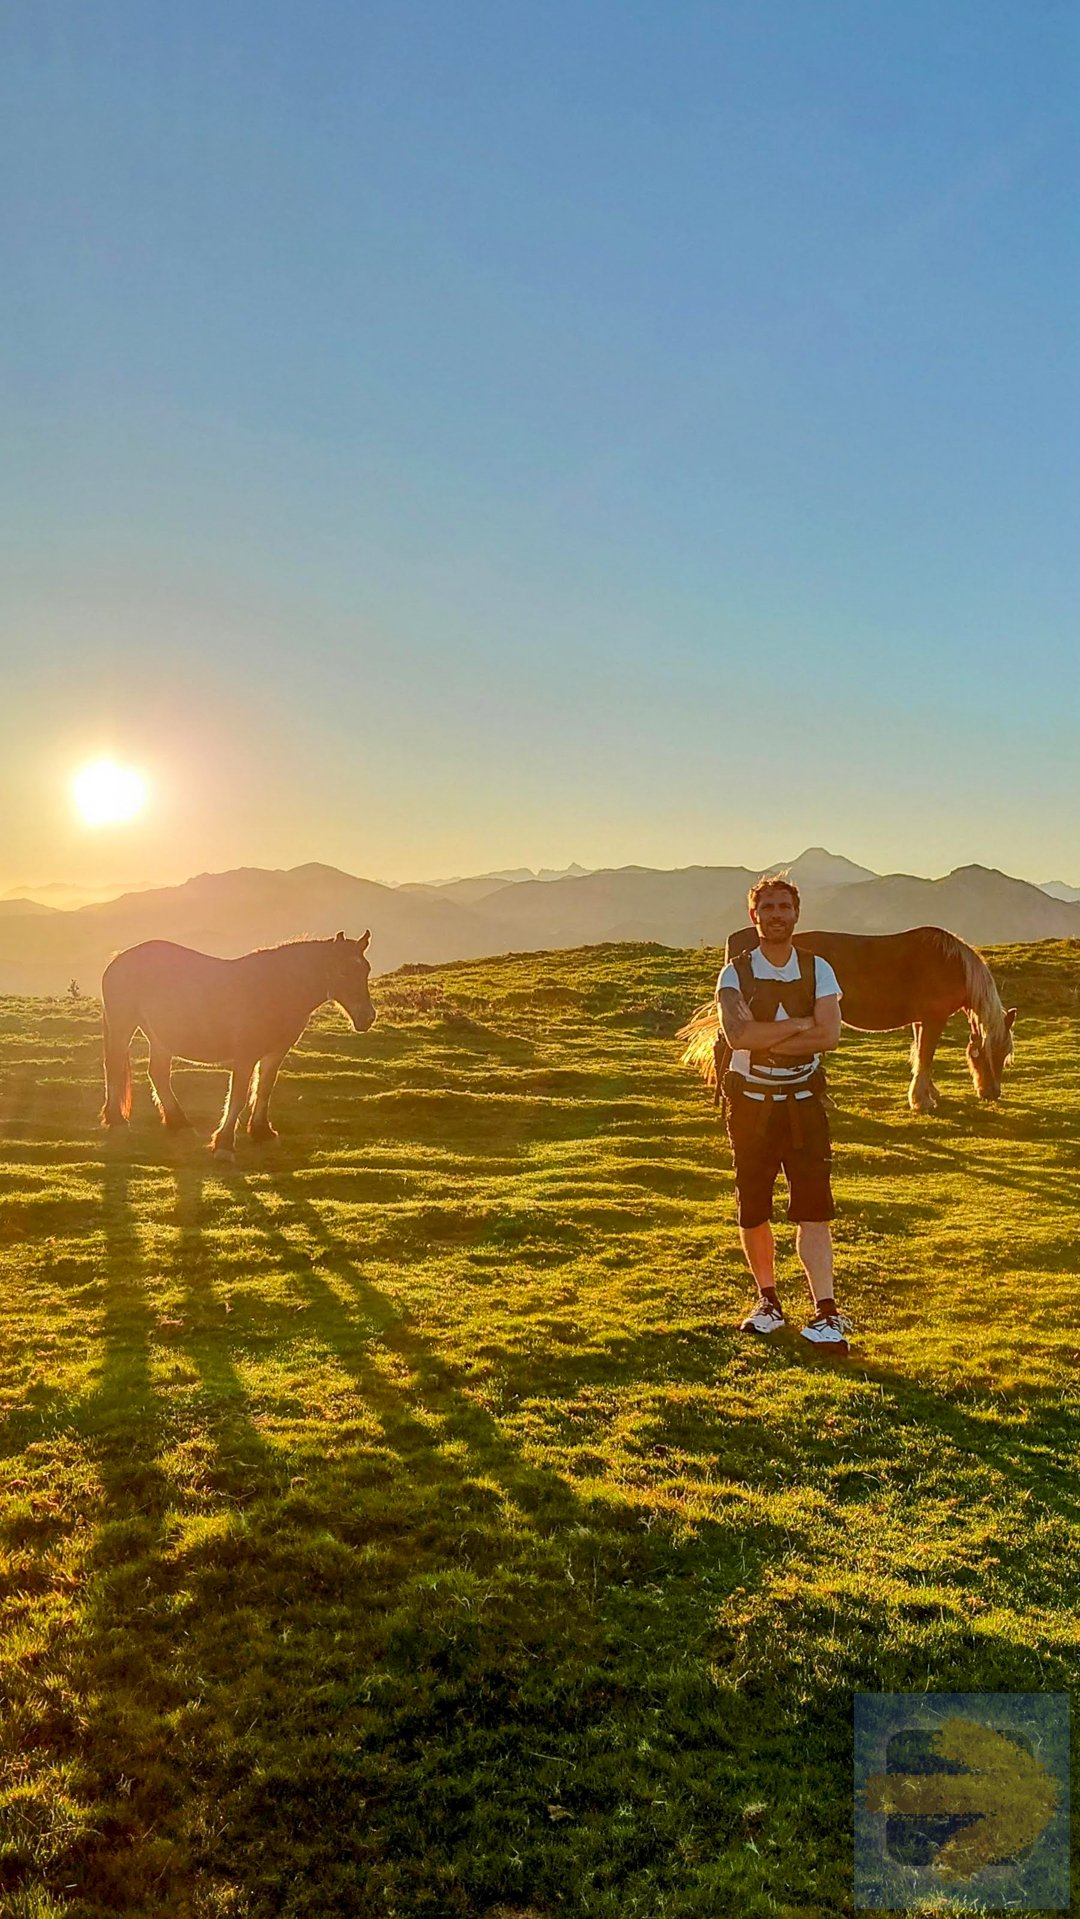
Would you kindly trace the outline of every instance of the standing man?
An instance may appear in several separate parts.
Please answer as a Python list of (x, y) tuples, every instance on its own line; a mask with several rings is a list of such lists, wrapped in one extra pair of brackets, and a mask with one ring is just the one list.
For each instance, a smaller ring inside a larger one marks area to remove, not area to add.
[(820, 1056), (839, 1044), (841, 990), (829, 962), (794, 948), (793, 937), (801, 903), (795, 883), (779, 874), (758, 880), (748, 894), (749, 915), (758, 934), (758, 944), (723, 967), (717, 986), (720, 1025), (731, 1052), (730, 1068), (724, 1079), (729, 1137), (733, 1151), (741, 1244), (758, 1289), (758, 1300), (740, 1330), (767, 1336), (786, 1324), (775, 1286), (775, 1247), (771, 1223), (773, 1188), (782, 1166), (789, 1186), (788, 1218), (796, 1225), (796, 1248), (814, 1303), (814, 1314), (800, 1336), (825, 1352), (846, 1355), (848, 1325), (835, 1304), (830, 1222), (835, 1212), (830, 1183), (831, 1149)]

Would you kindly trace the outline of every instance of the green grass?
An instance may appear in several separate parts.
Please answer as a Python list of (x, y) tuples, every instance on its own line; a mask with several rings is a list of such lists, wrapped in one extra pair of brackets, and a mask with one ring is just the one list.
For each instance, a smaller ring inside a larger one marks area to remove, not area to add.
[[(174, 1141), (155, 1125), (141, 1069), (130, 1136), (100, 1134), (97, 1013), (88, 1002), (0, 1001), (0, 1689), (0, 1911), (16, 1919), (152, 1914), (157, 1919), (344, 1915), (662, 1919), (737, 1914), (803, 1919), (851, 1912), (852, 1692), (1071, 1690), (1078, 1669), (1080, 1529), (1076, 1212), (1080, 1086), (1077, 946), (1046, 945), (993, 956), (1006, 992), (1019, 1003), (1018, 1055), (1000, 1108), (974, 1102), (956, 1028), (940, 1054), (941, 1115), (908, 1116), (904, 1040), (846, 1036), (835, 1064), (839, 1291), (859, 1330), (853, 1360), (838, 1368), (796, 1347), (746, 1345), (732, 1329), (746, 1300), (723, 1137), (701, 1087), (678, 1068), (674, 1029), (715, 982), (717, 955), (628, 946), (410, 970), (376, 985), (380, 1022), (362, 1039), (328, 1012), (289, 1061), (276, 1096), (277, 1146), (240, 1148), (234, 1171), (206, 1155), (224, 1076), (181, 1068), (177, 1085), (201, 1135)], [(781, 1282), (794, 1312), (803, 1300), (784, 1228)]]

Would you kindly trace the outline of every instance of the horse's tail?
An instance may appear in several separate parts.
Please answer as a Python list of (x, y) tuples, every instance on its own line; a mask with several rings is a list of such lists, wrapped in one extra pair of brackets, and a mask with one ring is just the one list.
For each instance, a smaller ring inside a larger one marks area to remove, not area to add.
[(107, 1127), (126, 1124), (130, 1118), (132, 1103), (132, 1080), (130, 1058), (130, 1045), (133, 1028), (117, 1022), (115, 1015), (111, 1018), (107, 998), (103, 1006), (103, 1057), (105, 1080), (105, 1100), (100, 1113), (100, 1124)]
[(698, 1071), (707, 1085), (716, 1086), (716, 1064), (715, 1051), (719, 1030), (718, 1012), (715, 1000), (710, 1000), (699, 1007), (684, 1026), (676, 1033), (676, 1038), (686, 1042), (680, 1063)]

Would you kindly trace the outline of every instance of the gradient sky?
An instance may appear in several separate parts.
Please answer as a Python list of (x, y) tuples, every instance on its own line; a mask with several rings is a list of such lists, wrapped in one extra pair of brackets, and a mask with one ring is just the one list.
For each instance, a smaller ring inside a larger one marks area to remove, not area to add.
[[(0, 394), (4, 423), (0, 664), (0, 883), (170, 879), (208, 868), (322, 859), (374, 878), (421, 878), (517, 865), (760, 863), (820, 842), (878, 869), (936, 873), (970, 861), (1077, 882), (1078, 370), (1080, 9), (1054, 0), (916, 0), (880, 7), (861, 1), (428, 0), (422, 4), (8, 0), (0, 27)], [(148, 772), (154, 799), (140, 823), (92, 834), (73, 820), (66, 782), (82, 760), (106, 750)]]

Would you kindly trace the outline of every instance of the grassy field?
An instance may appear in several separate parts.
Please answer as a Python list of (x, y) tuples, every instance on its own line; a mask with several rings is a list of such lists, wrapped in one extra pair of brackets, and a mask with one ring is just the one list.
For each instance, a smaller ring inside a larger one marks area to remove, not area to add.
[[(903, 1039), (846, 1037), (835, 1064), (839, 1297), (858, 1327), (849, 1363), (741, 1340), (734, 1328), (748, 1293), (737, 1250), (727, 1152), (702, 1088), (679, 1069), (673, 1030), (716, 981), (716, 955), (627, 946), (448, 966), (375, 983), (380, 1023), (363, 1039), (327, 1012), (286, 1066), (275, 1103), (281, 1139), (221, 1168), (204, 1150), (225, 1089), (221, 1073), (180, 1070), (177, 1085), (201, 1136), (171, 1139), (155, 1123), (141, 1075), (130, 1136), (100, 1134), (97, 1011), (89, 1002), (0, 1001), (0, 1689), (0, 1911), (9, 1919), (121, 1914), (187, 1919), (344, 1915), (445, 1919), (671, 1919), (730, 1914), (806, 1919), (852, 1911), (852, 1692), (1069, 1691), (1080, 1665), (1080, 1523), (1076, 1193), (1080, 1156), (1080, 945), (1005, 949), (991, 960), (1020, 1016), (1005, 1102), (980, 1108), (970, 1094), (958, 1024), (940, 1055), (941, 1115), (908, 1116)], [(780, 1283), (794, 1314), (804, 1303), (785, 1228)]]

